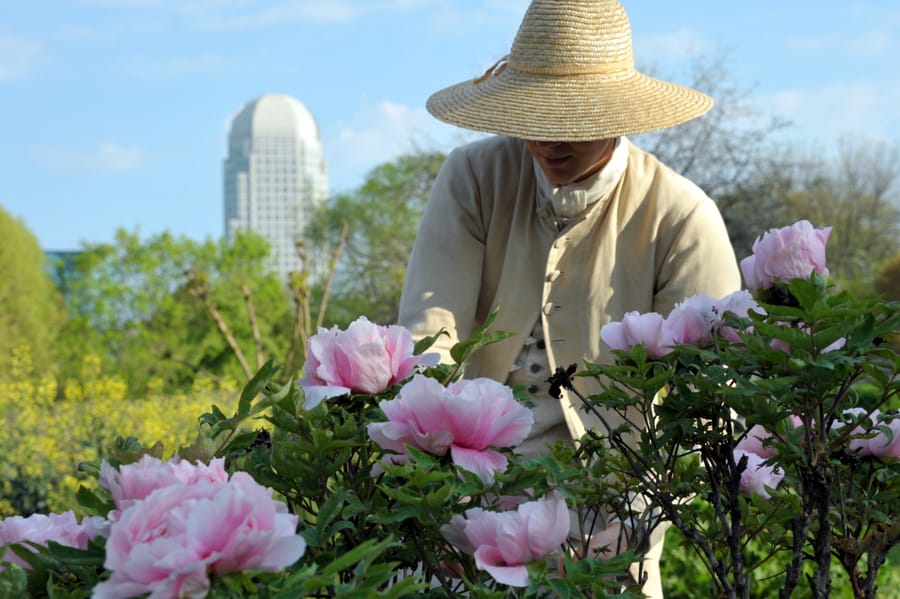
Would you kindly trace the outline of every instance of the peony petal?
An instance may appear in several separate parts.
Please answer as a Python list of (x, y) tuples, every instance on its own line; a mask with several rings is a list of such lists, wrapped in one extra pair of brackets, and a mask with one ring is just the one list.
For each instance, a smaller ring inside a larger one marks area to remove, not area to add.
[(415, 445), (411, 434), (407, 425), (402, 423), (390, 422), (380, 422), (367, 424), (367, 431), (370, 438), (373, 441), (383, 449), (400, 453), (405, 453), (404, 444)]
[(759, 278), (756, 273), (756, 256), (752, 255), (740, 261), (739, 265), (747, 288), (751, 290), (756, 290), (767, 285), (766, 283)]
[(471, 508), (465, 512), (466, 520), (465, 533), (472, 546), (476, 549), (483, 545), (496, 545), (496, 541), (498, 534), (503, 522), (508, 519), (513, 519), (518, 517), (515, 512), (497, 512), (487, 511), (480, 508)]
[(610, 322), (603, 325), (600, 332), (601, 339), (613, 350), (627, 350), (630, 346), (626, 338), (623, 324), (620, 322)]
[(441, 533), (447, 541), (462, 551), (470, 555), (474, 553), (475, 549), (469, 540), (465, 532), (467, 521), (463, 515), (458, 514), (453, 516), (449, 522), (440, 527)]
[(527, 587), (529, 584), (529, 578), (527, 569), (524, 565), (508, 566), (504, 564), (503, 557), (495, 547), (487, 546), (482, 546), (477, 549), (474, 554), (476, 565), (480, 569), (487, 571), (496, 581), (509, 586), (518, 587)]
[(347, 387), (320, 385), (315, 385), (303, 389), (304, 393), (304, 409), (308, 411), (313, 409), (323, 401), (332, 398), (350, 394), (352, 390)]
[(553, 491), (547, 498), (523, 504), (517, 509), (527, 523), (527, 543), (535, 558), (545, 556), (558, 550), (567, 537), (570, 529), (570, 516), (564, 498), (558, 491)]
[(296, 534), (291, 536), (278, 539), (269, 549), (266, 554), (265, 559), (259, 564), (258, 568), (267, 571), (277, 571), (287, 567), (293, 564), (304, 555), (307, 545), (305, 539), (301, 536)]
[(763, 458), (770, 458), (775, 456), (775, 448), (763, 445), (764, 441), (773, 435), (761, 425), (754, 425), (747, 433), (746, 437), (737, 444), (734, 448), (748, 452), (753, 453)]
[(507, 460), (504, 455), (494, 450), (485, 450), (479, 451), (460, 447), (456, 445), (452, 445), (450, 449), (452, 459), (455, 464), (468, 471), (476, 474), (484, 483), (492, 483), (494, 480), (494, 475), (495, 471), (505, 471), (507, 464)]

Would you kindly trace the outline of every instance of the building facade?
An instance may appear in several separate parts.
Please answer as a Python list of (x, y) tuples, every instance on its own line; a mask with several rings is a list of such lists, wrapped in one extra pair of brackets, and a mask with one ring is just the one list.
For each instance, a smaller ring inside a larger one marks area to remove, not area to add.
[[(228, 155), (224, 161), (224, 224), (226, 240), (232, 241), (238, 230), (249, 229), (267, 239), (271, 246), (270, 266), (287, 282), (288, 273), (303, 268), (296, 246), (316, 207), (327, 201), (328, 193), (327, 167), (323, 157), (318, 126), (311, 113), (301, 102), (287, 95), (265, 94), (243, 105), (231, 122), (228, 140)], [(314, 263), (306, 267), (315, 274), (319, 269)]]

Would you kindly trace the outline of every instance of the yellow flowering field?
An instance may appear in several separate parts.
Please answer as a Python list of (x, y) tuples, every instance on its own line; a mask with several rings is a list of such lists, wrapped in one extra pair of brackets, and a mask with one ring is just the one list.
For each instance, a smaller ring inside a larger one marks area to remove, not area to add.
[(128, 399), (126, 385), (116, 377), (99, 375), (100, 363), (95, 357), (86, 357), (80, 381), (67, 381), (63, 399), (57, 399), (57, 384), (49, 377), (42, 379), (23, 375), (30, 369), (26, 355), (20, 357), (19, 372), (13, 373), (12, 382), (0, 382), (0, 456), (0, 517), (17, 514), (60, 512), (76, 508), (75, 494), (80, 484), (93, 488), (97, 482), (87, 473), (78, 470), (81, 462), (98, 462), (116, 437), (135, 437), (146, 446), (162, 443), (166, 458), (180, 447), (193, 441), (198, 431), (198, 417), (216, 403), (225, 412), (234, 409), (239, 395), (237, 385), (231, 381), (215, 384), (209, 379), (200, 380), (190, 391), (179, 395), (164, 395), (152, 392), (144, 399)]

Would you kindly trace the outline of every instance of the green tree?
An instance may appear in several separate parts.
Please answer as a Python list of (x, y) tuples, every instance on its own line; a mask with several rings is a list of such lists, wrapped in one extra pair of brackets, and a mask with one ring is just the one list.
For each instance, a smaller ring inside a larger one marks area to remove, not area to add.
[(875, 288), (877, 292), (883, 295), (887, 300), (900, 301), (900, 253), (896, 253), (881, 264), (875, 283)]
[(840, 140), (835, 158), (829, 159), (815, 154), (783, 161), (782, 171), (791, 181), (790, 189), (782, 198), (790, 222), (801, 219), (809, 219), (816, 227), (833, 226), (828, 244), (828, 262), (831, 273), (846, 287), (860, 294), (871, 294), (879, 265), (894, 253), (900, 241), (900, 209), (897, 202), (900, 178), (900, 145), (861, 140)]
[(788, 209), (784, 201), (785, 196), (792, 190), (792, 182), (782, 174), (777, 166), (771, 166), (753, 179), (736, 185), (732, 190), (721, 194), (716, 200), (724, 219), (737, 259), (740, 260), (752, 254), (752, 245), (762, 232), (789, 224)]
[(320, 253), (330, 254), (339, 244), (343, 222), (347, 223), (348, 231), (334, 279), (325, 322), (344, 325), (363, 314), (376, 323), (386, 324), (396, 321), (400, 294), (406, 267), (423, 209), (432, 185), (445, 156), (436, 152), (420, 152), (404, 156), (374, 168), (360, 187), (351, 193), (339, 195), (317, 212), (306, 233), (310, 244)]
[(67, 282), (66, 304), (71, 317), (62, 337), (67, 375), (77, 377), (81, 355), (88, 351), (101, 355), (108, 370), (124, 377), (132, 391), (140, 393), (151, 379), (162, 380), (167, 388), (185, 388), (199, 374), (245, 380), (269, 356), (283, 361), (290, 324), (290, 307), (283, 283), (264, 267), (269, 245), (261, 237), (248, 233), (238, 235), (233, 243), (208, 240), (202, 243), (164, 233), (142, 240), (136, 232), (119, 231), (113, 244), (88, 245), (75, 261), (74, 272)]
[(0, 237), (3, 241), (0, 245), (0, 311), (0, 377), (5, 377), (10, 371), (12, 352), (18, 349), (30, 349), (32, 363), (41, 371), (51, 366), (54, 347), (54, 338), (62, 321), (61, 301), (49, 274), (49, 264), (35, 237), (21, 220), (14, 218), (0, 206)]
[[(779, 153), (774, 151), (776, 134), (790, 124), (763, 111), (753, 98), (753, 90), (736, 81), (729, 67), (729, 56), (725, 49), (720, 48), (709, 54), (698, 55), (691, 60), (684, 78), (674, 74), (662, 74), (663, 78), (673, 80), (684, 79), (688, 85), (709, 95), (714, 101), (714, 106), (706, 115), (675, 127), (637, 136), (635, 140), (641, 147), (659, 157), (662, 162), (695, 183), (717, 202), (738, 258), (749, 255), (753, 240), (760, 232), (786, 224), (780, 219), (779, 190), (785, 179), (780, 174)], [(651, 73), (655, 70), (651, 67), (644, 70)]]
[[(688, 85), (709, 95), (715, 101), (712, 109), (704, 115), (675, 127), (637, 136), (639, 145), (657, 156), (667, 165), (691, 180), (715, 199), (741, 185), (745, 186), (757, 180), (760, 169), (769, 165), (775, 134), (789, 125), (786, 121), (765, 113), (753, 99), (753, 90), (736, 81), (729, 67), (728, 51), (721, 48), (709, 54), (697, 55), (690, 61), (685, 78)], [(679, 80), (677, 74), (662, 75), (665, 79)], [(652, 67), (644, 70), (651, 73), (656, 70)], [(733, 222), (733, 227), (743, 226), (738, 222)]]

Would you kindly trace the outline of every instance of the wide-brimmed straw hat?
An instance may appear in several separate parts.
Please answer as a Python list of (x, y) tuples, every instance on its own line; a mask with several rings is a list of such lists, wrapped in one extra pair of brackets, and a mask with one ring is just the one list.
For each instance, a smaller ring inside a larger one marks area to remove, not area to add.
[(554, 141), (590, 141), (652, 131), (673, 126), (704, 114), (712, 107), (712, 98), (693, 89), (647, 76), (635, 70), (630, 23), (624, 8), (615, 0), (533, 0), (524, 17), (509, 54), (479, 77), (444, 89), (432, 95), (427, 102), (427, 110), (438, 119), (464, 128), (531, 140)]

